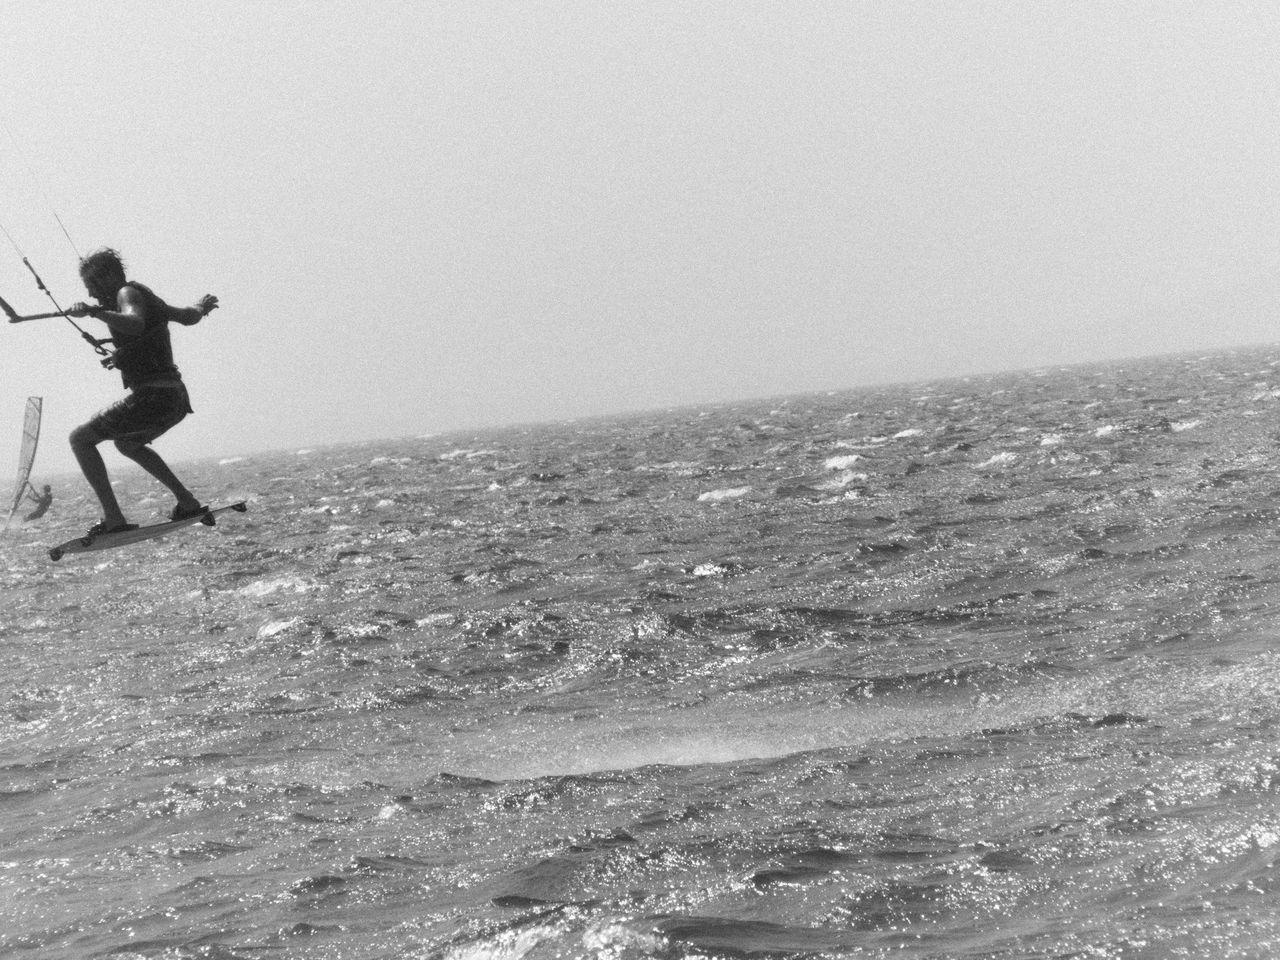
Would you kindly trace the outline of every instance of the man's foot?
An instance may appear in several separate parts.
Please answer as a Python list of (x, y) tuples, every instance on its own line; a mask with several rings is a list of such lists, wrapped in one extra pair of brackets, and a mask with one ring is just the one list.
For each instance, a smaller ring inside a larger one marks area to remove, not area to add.
[(170, 514), (170, 521), (174, 522), (195, 517), (202, 517), (208, 513), (208, 507), (197, 502), (192, 505), (185, 506), (181, 504), (175, 505)]
[(122, 521), (108, 521), (105, 518), (92, 525), (86, 533), (86, 537), (96, 537), (102, 535), (123, 532), (138, 529), (138, 525)]

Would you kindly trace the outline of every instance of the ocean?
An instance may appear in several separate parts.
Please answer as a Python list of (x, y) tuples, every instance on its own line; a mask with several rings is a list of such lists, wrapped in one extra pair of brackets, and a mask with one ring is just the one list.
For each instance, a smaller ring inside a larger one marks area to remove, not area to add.
[[(1280, 347), (1256, 348), (266, 454), (178, 465), (194, 491), (215, 503), (247, 497), (250, 512), (127, 549), (49, 561), (45, 549), (97, 519), (84, 481), (59, 477), (52, 511), (0, 541), (0, 957), (42, 958), (550, 960), (554, 958), (1235, 958), (1280, 956)], [(161, 516), (169, 506), (158, 485), (137, 471), (116, 473), (134, 520)]]

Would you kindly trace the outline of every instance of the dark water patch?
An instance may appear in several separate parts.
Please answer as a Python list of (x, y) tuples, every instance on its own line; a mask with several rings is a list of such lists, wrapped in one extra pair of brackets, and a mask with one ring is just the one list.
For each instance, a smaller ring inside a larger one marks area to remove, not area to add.
[(243, 845), (212, 840), (203, 840), (191, 846), (172, 848), (164, 852), (165, 856), (171, 860), (185, 864), (205, 863), (242, 853), (253, 848)]
[(908, 553), (913, 549), (911, 545), (900, 541), (893, 541), (882, 543), (862, 543), (857, 548), (857, 553), (865, 559), (874, 560), (886, 560), (898, 558)]
[(1134, 727), (1147, 726), (1150, 722), (1144, 717), (1123, 712), (1115, 712), (1093, 716), (1076, 713), (1067, 713), (1056, 717), (1038, 718), (1027, 723), (1006, 727), (985, 728), (979, 732), (981, 737), (995, 739), (1006, 738), (1023, 739), (1031, 737), (1072, 735), (1080, 731), (1100, 730), (1113, 727)]
[(410, 708), (442, 700), (459, 699), (459, 693), (438, 684), (426, 683), (390, 691), (383, 691), (376, 695), (381, 706), (393, 708)]
[(1144, 725), (1148, 723), (1146, 718), (1122, 712), (1108, 714), (1093, 720), (1084, 719), (1095, 729), (1110, 727), (1126, 727)]
[(716, 818), (728, 810), (728, 804), (716, 801), (702, 801), (675, 808), (649, 811), (631, 824), (628, 833), (660, 832), (673, 827), (692, 823), (715, 822)]
[(443, 770), (435, 777), (435, 783), (452, 790), (486, 790), (500, 786), (499, 782), (478, 777), (454, 774)]
[(635, 783), (633, 776), (615, 773), (595, 773), (583, 775), (571, 775), (545, 778), (535, 781), (530, 785), (510, 785), (497, 800), (498, 805), (504, 810), (532, 810), (552, 803), (579, 802), (622, 784)]
[(884, 880), (847, 898), (837, 913), (853, 929), (863, 931), (891, 931), (944, 923), (966, 907), (962, 878), (948, 871), (925, 871), (919, 878)]
[(302, 878), (289, 886), (288, 893), (294, 898), (312, 901), (329, 901), (336, 897), (346, 895), (349, 882), (347, 878), (332, 874), (320, 874)]
[(521, 894), (500, 894), (491, 898), (491, 902), (494, 906), (517, 909), (532, 907), (540, 907), (559, 902), (555, 900)]
[(657, 917), (656, 929), (671, 940), (691, 945), (699, 949), (720, 951), (722, 956), (750, 958), (812, 955), (819, 956), (828, 951), (854, 949), (862, 941), (845, 929), (795, 926), (758, 920), (679, 915)]
[(287, 927), (281, 928), (267, 938), (266, 942), (268, 946), (287, 944), (301, 940), (311, 940), (326, 937), (333, 937), (343, 932), (344, 927), (334, 924), (317, 924), (304, 921), (299, 921)]
[(777, 615), (783, 622), (804, 627), (842, 630), (850, 628), (860, 628), (869, 626), (877, 622), (876, 614), (855, 609), (840, 607), (811, 607), (807, 606), (787, 607), (778, 608)]
[(541, 906), (554, 904), (583, 906), (598, 903), (598, 899), (588, 895), (592, 885), (592, 876), (597, 870), (593, 847), (577, 847), (517, 870), (499, 882), (500, 891), (490, 898), (495, 905), (505, 907)]
[(1090, 548), (1080, 554), (1087, 560), (1112, 560), (1133, 565), (1168, 563), (1186, 558), (1197, 550), (1197, 545), (1186, 542), (1178, 542), (1126, 549), (1117, 547), (1109, 550)]
[(971, 597), (949, 604), (941, 604), (919, 608), (902, 607), (883, 611), (871, 621), (878, 625), (916, 623), (934, 625), (963, 625), (979, 621), (984, 621), (996, 615), (1005, 613), (1008, 608), (1015, 606), (1029, 596), (1035, 599), (1051, 596), (1052, 593), (1024, 591), (1009, 591), (994, 595)]
[(1023, 873), (1034, 875), (1041, 867), (1040, 863), (1034, 858), (1025, 853), (1014, 850), (991, 850), (981, 855), (979, 862), (983, 868), (998, 873)]
[(390, 874), (414, 874), (433, 869), (435, 865), (424, 860), (402, 855), (391, 854), (358, 856), (346, 867), (349, 873), (364, 876), (376, 876)]
[(873, 838), (869, 859), (890, 863), (906, 863), (935, 862), (950, 860), (965, 852), (968, 848), (956, 841), (922, 833), (899, 833), (889, 832)]
[(982, 662), (954, 664), (921, 672), (859, 678), (844, 690), (844, 696), (859, 698), (906, 694), (919, 695), (951, 690), (968, 690), (989, 691), (1069, 672), (1060, 665), (1045, 661), (1034, 661), (1014, 664), (995, 662)]
[[(983, 491), (963, 497), (963, 503), (970, 505), (979, 506), (992, 505), (1004, 502), (1011, 498), (1007, 494)], [(1003, 518), (996, 516), (969, 518), (973, 521), (983, 520), (988, 521), (995, 521)]]
[(761, 888), (778, 885), (803, 885), (810, 882), (824, 880), (847, 869), (866, 862), (867, 854), (858, 854), (826, 847), (817, 847), (793, 852), (781, 857), (777, 866), (756, 871), (750, 878), (754, 885)]
[(0, 804), (11, 804), (24, 802), (50, 793), (53, 788), (52, 784), (40, 787), (35, 786), (14, 788), (0, 789)]
[(842, 528), (858, 531), (877, 530), (894, 525), (899, 521), (895, 518), (883, 515), (864, 515), (866, 516), (841, 517), (833, 522)]
[(327, 713), (335, 708), (339, 701), (337, 695), (316, 693), (309, 696), (320, 702), (302, 703), (292, 694), (275, 695), (246, 708), (245, 713), (254, 717), (289, 717)]
[(1255, 474), (1251, 471), (1240, 469), (1228, 469), (1217, 474), (1211, 478), (1198, 484), (1196, 489), (1221, 489), (1248, 482), (1254, 478)]

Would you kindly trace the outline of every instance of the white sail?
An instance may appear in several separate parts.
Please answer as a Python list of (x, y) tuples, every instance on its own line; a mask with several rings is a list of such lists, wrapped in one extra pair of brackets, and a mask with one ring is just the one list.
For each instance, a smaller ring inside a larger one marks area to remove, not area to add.
[(42, 397), (28, 397), (26, 407), (16, 484), (6, 522), (6, 528), (17, 512), (25, 496), (38, 443), (42, 414)]

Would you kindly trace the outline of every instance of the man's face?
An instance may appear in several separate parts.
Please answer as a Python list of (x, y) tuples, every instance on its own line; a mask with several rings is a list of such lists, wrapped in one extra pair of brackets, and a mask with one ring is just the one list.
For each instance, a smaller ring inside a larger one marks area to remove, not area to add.
[(85, 289), (94, 297), (100, 300), (112, 300), (124, 282), (123, 272), (115, 264), (103, 264), (84, 276)]

